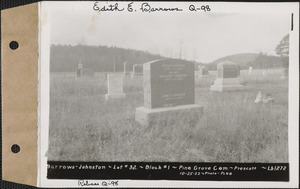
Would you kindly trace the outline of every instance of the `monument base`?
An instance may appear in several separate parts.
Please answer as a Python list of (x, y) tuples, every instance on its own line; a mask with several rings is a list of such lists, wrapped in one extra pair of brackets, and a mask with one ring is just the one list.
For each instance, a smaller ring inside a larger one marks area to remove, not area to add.
[(190, 104), (192, 105), (185, 105), (173, 107), (163, 108), (149, 109), (151, 108), (142, 107), (136, 108), (135, 120), (141, 124), (144, 125), (150, 125), (160, 123), (166, 123), (171, 122), (173, 123), (177, 121), (175, 120), (180, 120), (184, 119), (188, 121), (196, 121), (200, 119), (203, 115), (203, 107), (199, 105), (195, 104)]
[(118, 99), (120, 99), (125, 98), (126, 94), (106, 94), (105, 96), (105, 100)]
[(210, 90), (213, 91), (220, 91), (218, 92), (226, 91), (230, 91), (241, 90), (245, 87), (242, 85), (230, 85), (218, 86), (212, 85), (214, 86), (211, 86)]
[(211, 76), (209, 75), (198, 75), (199, 78)]
[(143, 79), (143, 75), (132, 75), (131, 77), (132, 79), (136, 78)]
[(228, 79), (217, 78), (214, 83), (215, 84), (210, 87), (211, 92), (212, 91), (217, 91), (221, 92), (224, 91), (228, 91), (241, 90), (245, 87), (244, 86), (240, 84), (240, 82), (238, 78), (226, 78)]

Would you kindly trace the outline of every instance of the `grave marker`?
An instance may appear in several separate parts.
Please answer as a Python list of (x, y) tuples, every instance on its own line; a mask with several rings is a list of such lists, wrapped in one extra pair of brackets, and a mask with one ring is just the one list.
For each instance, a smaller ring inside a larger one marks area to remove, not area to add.
[(77, 77), (81, 77), (82, 75), (82, 70), (83, 66), (81, 62), (81, 60), (79, 60), (79, 62), (77, 66)]
[(124, 98), (126, 96), (123, 92), (123, 76), (122, 74), (118, 74), (114, 73), (112, 74), (107, 74), (108, 92), (109, 93), (105, 95), (105, 99), (107, 100), (112, 99), (117, 99)]
[(200, 66), (198, 67), (199, 71), (199, 75), (197, 76), (201, 76), (200, 77), (209, 75), (209, 71), (207, 67), (205, 66)]
[(194, 70), (194, 66), (192, 63), (188, 63), (181, 60), (173, 59), (166, 59), (162, 60), (158, 60), (146, 63), (143, 66), (144, 106), (136, 109), (136, 121), (140, 122), (143, 125), (147, 125), (150, 123), (163, 121), (180, 119), (180, 115), (186, 113), (193, 119), (197, 119), (201, 117), (204, 108), (196, 104), (195, 103), (195, 91)]
[(251, 75), (253, 67), (251, 66), (250, 66), (248, 71), (248, 75)]
[(124, 77), (130, 77), (130, 74), (127, 61), (125, 61), (123, 65), (124, 65)]
[(135, 64), (134, 66), (133, 64), (133, 73), (132, 78), (139, 76), (137, 77), (142, 76), (143, 76), (143, 65), (139, 64)]
[(226, 62), (219, 63), (217, 66), (217, 77), (214, 83), (215, 84), (211, 86), (211, 90), (214, 91), (218, 91), (222, 92), (223, 91), (238, 90), (243, 89), (243, 85), (240, 84), (239, 78), (240, 74), (240, 70), (238, 65), (234, 63), (229, 61), (224, 61)]

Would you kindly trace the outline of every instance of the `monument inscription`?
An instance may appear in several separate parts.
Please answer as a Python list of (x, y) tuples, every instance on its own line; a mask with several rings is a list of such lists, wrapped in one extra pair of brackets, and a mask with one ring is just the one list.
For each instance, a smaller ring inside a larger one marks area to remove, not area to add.
[(239, 77), (239, 71), (238, 67), (226, 67), (225, 69), (224, 67), (223, 74), (223, 78), (235, 78)]
[(223, 67), (219, 67), (218, 70), (218, 78), (235, 78), (239, 77), (239, 72), (240, 74), (239, 67), (236, 65), (223, 65)]
[(143, 64), (144, 107), (136, 108), (135, 120), (142, 125), (170, 124), (172, 125), (176, 122), (183, 119), (187, 120), (191, 123), (195, 124), (203, 115), (203, 107), (195, 103), (195, 69), (193, 63), (177, 59), (164, 59), (150, 62)]
[(144, 64), (144, 106), (148, 108), (152, 108), (171, 107), (183, 105), (194, 104), (195, 102), (194, 74), (194, 65), (189, 63), (184, 62), (179, 60), (173, 60), (167, 59), (165, 60), (160, 60), (151, 62)]

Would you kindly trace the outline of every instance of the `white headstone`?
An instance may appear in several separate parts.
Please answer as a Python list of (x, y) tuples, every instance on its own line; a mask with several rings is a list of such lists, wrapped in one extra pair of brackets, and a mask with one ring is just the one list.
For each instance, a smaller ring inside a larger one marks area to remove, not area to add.
[(82, 70), (83, 66), (80, 59), (79, 62), (77, 66), (77, 74), (76, 72), (77, 77), (82, 77)]
[(124, 77), (129, 77), (130, 75), (129, 69), (128, 68), (128, 64), (126, 60), (123, 65), (124, 65)]
[(248, 75), (251, 75), (253, 67), (251, 66), (250, 66), (248, 71)]
[(199, 65), (198, 68), (199, 71), (202, 67), (205, 67), (203, 65)]
[(105, 99), (107, 100), (111, 99), (115, 99), (124, 98), (125, 96), (125, 94), (123, 92), (123, 75), (119, 74), (107, 74), (108, 93), (108, 94), (105, 95)]

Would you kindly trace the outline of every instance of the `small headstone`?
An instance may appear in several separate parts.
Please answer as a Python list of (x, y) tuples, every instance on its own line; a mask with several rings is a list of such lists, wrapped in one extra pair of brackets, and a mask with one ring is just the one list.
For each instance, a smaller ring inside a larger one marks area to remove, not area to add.
[(129, 70), (127, 61), (125, 61), (124, 64), (124, 77), (130, 77), (130, 71)]
[(239, 78), (240, 74), (240, 70), (238, 65), (234, 63), (229, 61), (224, 61), (226, 62), (219, 63), (217, 66), (217, 77), (214, 83), (215, 84), (211, 86), (211, 90), (214, 91), (218, 91), (223, 92), (221, 91), (236, 90), (243, 89), (243, 85), (240, 84)]
[(251, 66), (250, 66), (248, 71), (248, 75), (251, 75), (253, 67)]
[(80, 77), (78, 78), (82, 77), (82, 70), (83, 66), (81, 62), (81, 60), (79, 60), (79, 62), (77, 66), (77, 77)]
[(205, 67), (203, 65), (199, 65), (198, 67), (197, 65), (197, 71), (198, 71), (203, 67)]
[(183, 116), (180, 115), (186, 113), (190, 116), (190, 119), (199, 119), (202, 114), (203, 108), (195, 103), (195, 91), (194, 70), (194, 66), (192, 63), (188, 63), (181, 60), (173, 59), (165, 59), (163, 60), (157, 60), (143, 64), (143, 68), (144, 106), (136, 109), (136, 121), (140, 122), (143, 125), (147, 125), (150, 123), (164, 121), (169, 121), (179, 119)]
[(132, 77), (136, 77), (143, 76), (143, 65), (139, 64), (135, 64), (134, 66), (133, 64), (133, 73)]
[(199, 75), (197, 76), (201, 76), (200, 77), (209, 75), (209, 71), (207, 67), (205, 66), (200, 66), (198, 67), (199, 71)]
[(112, 99), (117, 99), (124, 98), (125, 96), (125, 94), (123, 92), (123, 75), (121, 74), (111, 73), (113, 74), (107, 74), (107, 78), (108, 94), (105, 95), (105, 99), (107, 100)]

